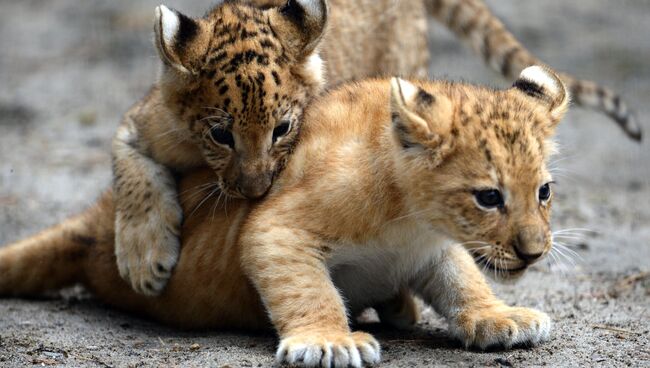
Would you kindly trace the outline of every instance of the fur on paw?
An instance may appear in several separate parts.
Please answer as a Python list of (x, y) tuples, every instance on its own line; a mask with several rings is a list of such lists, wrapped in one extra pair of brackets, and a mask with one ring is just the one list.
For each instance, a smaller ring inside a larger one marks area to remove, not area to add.
[(142, 219), (131, 218), (128, 222), (118, 211), (116, 223), (116, 232), (115, 251), (119, 273), (124, 280), (128, 282), (135, 291), (144, 295), (153, 296), (159, 295), (166, 286), (174, 268), (178, 261), (180, 249), (179, 230), (182, 219), (182, 211), (179, 205), (166, 203), (163, 210), (157, 211), (153, 209), (149, 211), (149, 215)]
[(551, 320), (545, 313), (532, 309), (520, 307), (511, 307), (503, 305), (488, 308), (465, 310), (450, 322), (450, 331), (451, 335), (463, 342), (466, 347), (477, 347), (484, 350), (489, 347), (498, 346), (509, 348), (515, 345), (525, 345), (532, 346), (550, 339)]
[(287, 363), (293, 366), (333, 368), (346, 367), (359, 367), (376, 364), (380, 361), (380, 345), (372, 335), (362, 332), (345, 333), (341, 332), (328, 332), (322, 333), (315, 332), (311, 333), (302, 333), (282, 339), (276, 354), (277, 363)]

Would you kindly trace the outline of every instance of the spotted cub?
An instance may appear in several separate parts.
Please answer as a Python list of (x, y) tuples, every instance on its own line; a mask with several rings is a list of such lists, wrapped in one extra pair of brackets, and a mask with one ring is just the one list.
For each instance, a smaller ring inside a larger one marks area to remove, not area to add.
[[(526, 68), (512, 87), (504, 91), (444, 82), (410, 82), (398, 79), (369, 81), (345, 85), (314, 101), (305, 113), (301, 140), (267, 196), (257, 203), (234, 199), (226, 208), (213, 199), (183, 224), (182, 256), (167, 288), (160, 297), (149, 298), (136, 293), (121, 279), (114, 263), (114, 203), (110, 192), (85, 213), (30, 238), (0, 249), (0, 295), (27, 295), (81, 281), (106, 303), (183, 327), (208, 328), (263, 328), (273, 324), (280, 338), (277, 361), (307, 367), (358, 367), (380, 361), (380, 345), (368, 332), (350, 330), (348, 317), (366, 308), (386, 304), (407, 292), (416, 294), (448, 320), (450, 334), (467, 346), (486, 348), (494, 345), (537, 344), (550, 338), (551, 320), (546, 314), (529, 308), (508, 306), (494, 295), (479, 268), (486, 268), (503, 278), (516, 277), (551, 250), (550, 212), (553, 196), (547, 162), (554, 149), (552, 135), (568, 105), (568, 93), (558, 76), (544, 67)], [(180, 188), (182, 208), (187, 211), (201, 202), (186, 190), (214, 181), (214, 173), (205, 170), (181, 175)], [(213, 222), (210, 206), (216, 206)]]
[[(263, 10), (227, 0), (214, 8), (201, 19), (193, 19), (161, 5), (155, 11), (155, 44), (164, 67), (160, 79), (147, 96), (127, 112), (113, 142), (114, 189), (116, 208), (116, 254), (120, 273), (139, 292), (150, 295), (159, 293), (165, 285), (178, 258), (182, 211), (177, 199), (174, 176), (189, 169), (207, 164), (217, 174), (214, 181), (194, 190), (195, 195), (207, 198), (213, 195), (255, 199), (265, 194), (296, 143), (303, 107), (322, 87), (321, 64), (315, 48), (324, 30), (327, 12), (325, 1), (289, 1), (284, 6)], [(194, 208), (186, 212), (184, 216), (192, 216)]]

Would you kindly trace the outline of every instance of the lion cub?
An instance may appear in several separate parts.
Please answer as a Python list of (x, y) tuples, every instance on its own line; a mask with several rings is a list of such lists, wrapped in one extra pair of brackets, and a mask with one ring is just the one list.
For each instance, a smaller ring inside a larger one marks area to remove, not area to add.
[[(136, 291), (149, 295), (156, 295), (164, 288), (178, 257), (182, 213), (177, 197), (174, 175), (206, 164), (218, 174), (214, 182), (192, 189), (194, 195), (206, 198), (216, 194), (242, 198), (257, 198), (265, 194), (296, 142), (303, 108), (323, 85), (321, 64), (315, 48), (324, 31), (327, 15), (325, 0), (288, 1), (283, 7), (263, 10), (235, 2), (223, 2), (199, 19), (192, 19), (162, 5), (156, 8), (155, 43), (164, 65), (160, 80), (146, 97), (127, 112), (113, 142), (114, 189), (116, 209), (116, 255), (120, 273)], [(196, 208), (185, 214), (190, 216)]]
[[(512, 88), (499, 91), (455, 83), (373, 80), (343, 86), (314, 101), (305, 113), (302, 139), (268, 195), (256, 204), (237, 199), (229, 205), (229, 217), (217, 202), (216, 220), (227, 226), (212, 226), (208, 208), (184, 222), (182, 256), (164, 294), (151, 299), (138, 294), (120, 279), (113, 257), (113, 203), (110, 192), (85, 213), (37, 235), (0, 249), (0, 295), (25, 295), (82, 282), (106, 303), (180, 326), (200, 328), (260, 328), (272, 323), (280, 336), (277, 361), (310, 367), (359, 367), (380, 361), (380, 344), (368, 333), (350, 330), (347, 318), (368, 307), (382, 305), (407, 291), (418, 295), (448, 320), (450, 334), (469, 346), (536, 344), (549, 338), (551, 321), (546, 314), (532, 309), (509, 306), (494, 296), (479, 268), (484, 268), (503, 278), (517, 277), (550, 250), (552, 243), (549, 221), (552, 196), (547, 160), (554, 150), (552, 135), (568, 104), (568, 93), (557, 75), (542, 67), (525, 68)], [(214, 173), (186, 173), (181, 180), (181, 201), (186, 211), (200, 201), (184, 191), (213, 180)]]
[(309, 366), (358, 366), (379, 361), (379, 344), (366, 332), (350, 332), (347, 313), (388, 300), (406, 286), (449, 320), (451, 334), (467, 344), (484, 348), (491, 345), (534, 344), (549, 338), (550, 317), (535, 310), (507, 306), (493, 295), (477, 265), (484, 267), (505, 278), (521, 275), (527, 267), (549, 252), (553, 242), (549, 223), (552, 179), (545, 162), (555, 147), (550, 139), (568, 104), (568, 92), (559, 77), (549, 70), (538, 66), (525, 69), (510, 91), (494, 91), (446, 83), (408, 82), (400, 80), (367, 82), (339, 90), (310, 109), (305, 121), (309, 122), (297, 150), (264, 202), (254, 209), (241, 231), (242, 265), (256, 288), (281, 339), (277, 360)]

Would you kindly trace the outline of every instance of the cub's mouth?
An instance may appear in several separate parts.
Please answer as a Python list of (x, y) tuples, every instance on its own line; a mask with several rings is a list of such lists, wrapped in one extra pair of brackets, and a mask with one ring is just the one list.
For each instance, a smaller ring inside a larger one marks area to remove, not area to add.
[(528, 267), (528, 265), (524, 263), (523, 265), (516, 267), (506, 268), (508, 267), (500, 267), (491, 262), (485, 258), (479, 257), (474, 257), (475, 262), (482, 270), (487, 271), (488, 274), (492, 274), (492, 271), (498, 277), (511, 277), (520, 276)]

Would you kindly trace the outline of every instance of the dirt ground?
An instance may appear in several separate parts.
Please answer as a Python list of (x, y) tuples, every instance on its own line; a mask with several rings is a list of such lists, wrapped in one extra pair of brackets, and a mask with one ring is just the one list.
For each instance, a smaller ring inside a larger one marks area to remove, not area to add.
[[(158, 61), (151, 43), (151, 22), (156, 1), (0, 0), (0, 245), (15, 240), (61, 220), (87, 206), (108, 185), (110, 176), (109, 142), (121, 114), (144, 93), (157, 74)], [(562, 153), (559, 157), (554, 218), (555, 229), (580, 228), (581, 238), (567, 239), (576, 254), (560, 263), (550, 260), (532, 270), (516, 285), (495, 285), (497, 293), (510, 303), (538, 308), (550, 314), (554, 322), (553, 340), (536, 348), (486, 352), (466, 351), (447, 337), (445, 322), (428, 309), (421, 324), (414, 332), (395, 332), (372, 325), (362, 327), (377, 333), (383, 348), (383, 367), (478, 366), (650, 366), (650, 143), (631, 143), (605, 116), (574, 108), (559, 130)], [(80, 366), (176, 366), (253, 367), (271, 365), (276, 341), (272, 333), (254, 335), (235, 332), (182, 332), (111, 310), (76, 289), (55, 297), (38, 300), (0, 300), (0, 366), (53, 365)], [(488, 3), (527, 46), (556, 68), (599, 81), (621, 92), (638, 113), (646, 132), (650, 132), (650, 3), (641, 1), (547, 1), (493, 0)], [(431, 64), (431, 75), (503, 86), (507, 84), (441, 27), (432, 22), (430, 46), (435, 56)], [(174, 0), (167, 4), (199, 16), (213, 0), (201, 0), (186, 4)]]

